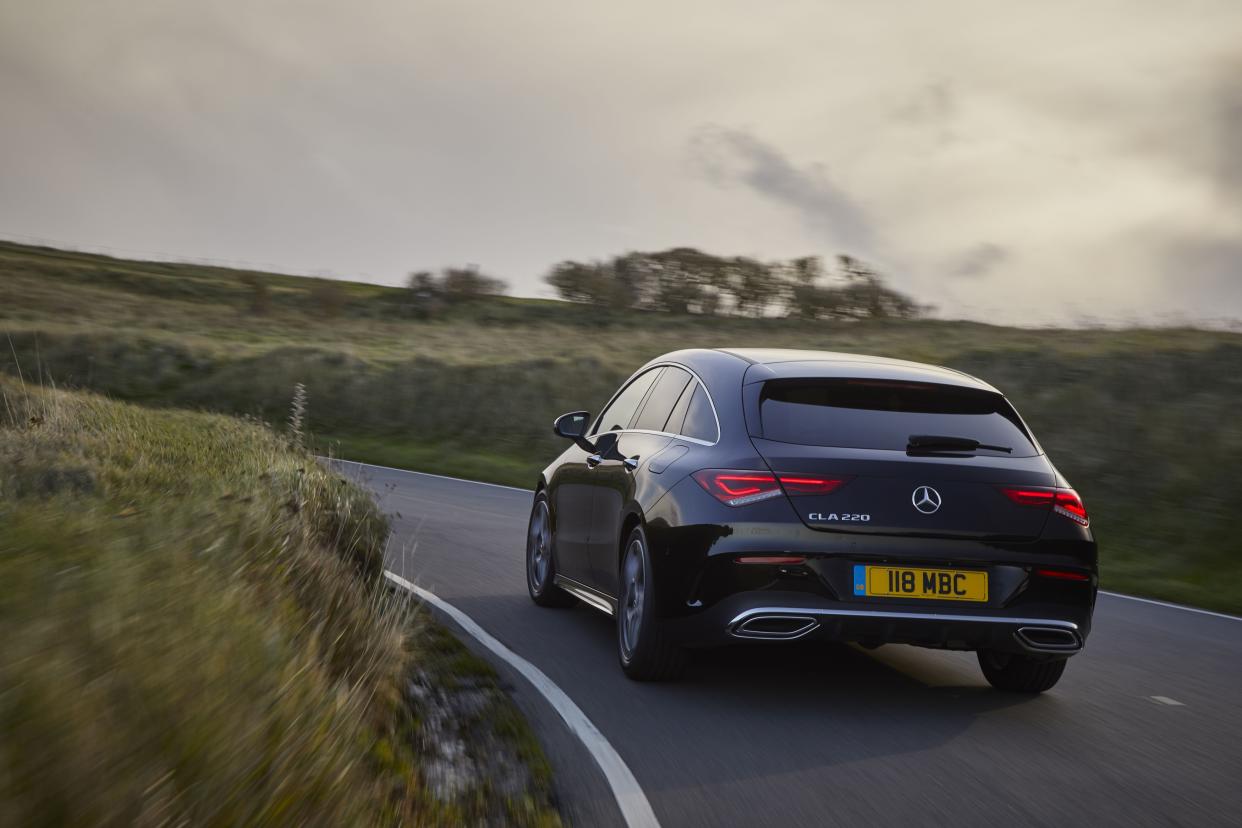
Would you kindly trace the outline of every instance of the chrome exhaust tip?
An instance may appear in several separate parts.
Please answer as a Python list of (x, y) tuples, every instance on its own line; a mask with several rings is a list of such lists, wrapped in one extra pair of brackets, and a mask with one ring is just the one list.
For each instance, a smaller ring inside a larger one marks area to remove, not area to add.
[(808, 634), (819, 626), (819, 622), (810, 616), (770, 614), (763, 614), (749, 617), (731, 628), (730, 633), (737, 638), (774, 640), (789, 640)]
[(1038, 627), (1029, 626), (1019, 628), (1014, 634), (1019, 643), (1025, 648), (1031, 651), (1045, 653), (1069, 653), (1079, 651), (1082, 647), (1082, 641), (1077, 632), (1069, 629), (1053, 627)]

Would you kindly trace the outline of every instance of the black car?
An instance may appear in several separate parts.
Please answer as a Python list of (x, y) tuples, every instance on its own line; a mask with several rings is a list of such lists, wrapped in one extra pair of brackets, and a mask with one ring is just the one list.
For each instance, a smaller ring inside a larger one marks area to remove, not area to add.
[(1097, 551), (1083, 502), (1052, 464), (1008, 400), (990, 384), (956, 370), (885, 358), (813, 351), (725, 349), (675, 351), (645, 365), (627, 381), (592, 422), (587, 411), (558, 417), (553, 430), (574, 443), (541, 474), (528, 531), (526, 571), (530, 595), (540, 606), (567, 606), (579, 600), (616, 618), (618, 657), (627, 676), (645, 680), (673, 678), (685, 662), (685, 649), (744, 640), (771, 642), (815, 638), (877, 646), (888, 642), (977, 652), (983, 674), (997, 688), (1037, 693), (1053, 686), (1088, 635), (1097, 591)]

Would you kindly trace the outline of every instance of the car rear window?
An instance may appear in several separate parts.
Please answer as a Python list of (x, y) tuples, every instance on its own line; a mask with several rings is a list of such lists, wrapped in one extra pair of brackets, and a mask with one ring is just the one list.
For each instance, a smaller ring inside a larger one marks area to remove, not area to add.
[[(984, 444), (1013, 448), (1006, 456), (1032, 456), (1039, 453), (1011, 405), (998, 393), (947, 385), (860, 379), (818, 379), (810, 380), (775, 380), (765, 383), (760, 399), (760, 412), (764, 439), (807, 445), (876, 449), (905, 450), (912, 435), (931, 435), (972, 439)], [(979, 449), (978, 454), (1006, 454)]]

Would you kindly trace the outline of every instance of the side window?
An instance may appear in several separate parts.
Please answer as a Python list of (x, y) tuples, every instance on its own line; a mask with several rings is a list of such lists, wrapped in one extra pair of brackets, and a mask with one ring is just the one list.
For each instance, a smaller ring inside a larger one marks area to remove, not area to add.
[(685, 389), (673, 409), (663, 430), (675, 434), (683, 434), (683, 424), (692, 398), (699, 385), (698, 381), (693, 381)]
[(656, 382), (632, 428), (653, 431), (663, 431), (672, 410), (692, 378), (689, 373), (681, 369), (669, 366)]
[(690, 401), (682, 428), (680, 433), (687, 437), (695, 438), (709, 442), (716, 442), (719, 438), (718, 429), (711, 405), (706, 393), (702, 386), (698, 385)]
[(657, 368), (646, 372), (635, 379), (624, 389), (602, 413), (592, 434), (628, 428), (631, 420), (655, 380), (664, 369)]

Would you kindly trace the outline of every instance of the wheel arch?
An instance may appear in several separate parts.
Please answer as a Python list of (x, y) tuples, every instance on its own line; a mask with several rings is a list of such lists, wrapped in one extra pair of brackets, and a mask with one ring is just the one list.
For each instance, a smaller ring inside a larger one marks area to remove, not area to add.
[[(646, 525), (641, 512), (636, 508), (631, 508), (627, 513), (622, 522), (620, 534), (617, 540), (617, 564), (620, 565), (623, 554), (624, 555), (626, 543), (634, 528)], [(650, 554), (650, 548), (647, 553)]]

